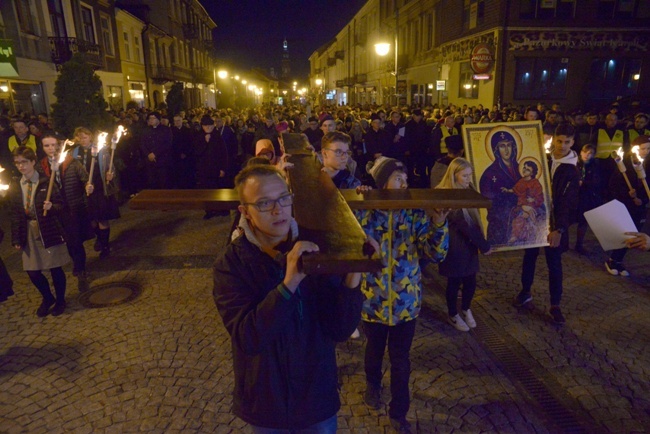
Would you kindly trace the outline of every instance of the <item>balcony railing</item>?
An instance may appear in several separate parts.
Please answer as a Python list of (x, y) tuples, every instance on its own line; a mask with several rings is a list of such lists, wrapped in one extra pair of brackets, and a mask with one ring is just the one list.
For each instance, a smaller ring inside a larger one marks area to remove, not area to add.
[(59, 66), (71, 59), (74, 54), (79, 53), (83, 53), (87, 62), (97, 68), (103, 68), (104, 64), (100, 46), (97, 44), (92, 44), (84, 40), (73, 37), (49, 37), (52, 60), (55, 65)]

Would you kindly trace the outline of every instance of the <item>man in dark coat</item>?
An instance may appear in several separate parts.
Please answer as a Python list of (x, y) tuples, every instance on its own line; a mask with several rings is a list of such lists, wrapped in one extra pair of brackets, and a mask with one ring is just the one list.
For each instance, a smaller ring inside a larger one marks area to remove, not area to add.
[(411, 184), (417, 188), (426, 188), (429, 184), (429, 180), (427, 176), (426, 156), (428, 148), (428, 144), (429, 138), (426, 123), (423, 119), (423, 114), (421, 109), (414, 109), (410, 118), (404, 126), (405, 134), (404, 138), (407, 156), (406, 161), (407, 166), (411, 171)]
[(360, 290), (360, 273), (349, 274), (344, 278), (336, 276), (308, 276), (302, 272), (299, 264), (302, 254), (318, 251), (318, 246), (308, 241), (297, 241), (298, 228), (291, 214), (293, 199), (282, 173), (271, 165), (251, 165), (242, 170), (235, 180), (241, 203), (239, 207), (242, 217), (240, 224), (242, 234), (229, 245), (214, 265), (214, 299), (223, 323), (231, 337), (234, 374), (233, 413), (252, 426), (254, 432), (273, 430), (335, 433), (337, 426), (336, 415), (340, 407), (335, 349), (337, 342), (345, 341), (357, 326), (364, 297)]
[(202, 131), (194, 137), (194, 151), (196, 166), (196, 186), (200, 189), (208, 189), (225, 188), (225, 181), (226, 171), (228, 167), (228, 155), (226, 147), (220, 134), (215, 128), (215, 121), (208, 115), (204, 115), (201, 120)]
[(195, 184), (194, 150), (192, 140), (192, 132), (190, 128), (183, 124), (183, 120), (182, 115), (178, 114), (173, 117), (173, 126), (171, 127), (172, 135), (173, 160), (175, 168), (174, 172), (174, 187), (182, 189), (189, 189), (194, 188)]
[(171, 189), (170, 172), (172, 164), (172, 134), (169, 127), (160, 124), (161, 116), (159, 112), (153, 112), (148, 115), (147, 120), (148, 126), (141, 136), (141, 145), (142, 153), (146, 159), (146, 169), (147, 173), (148, 187), (152, 189)]

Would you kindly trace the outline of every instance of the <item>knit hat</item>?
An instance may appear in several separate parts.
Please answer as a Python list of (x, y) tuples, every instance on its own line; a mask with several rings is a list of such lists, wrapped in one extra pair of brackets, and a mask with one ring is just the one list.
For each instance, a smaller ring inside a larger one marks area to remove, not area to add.
[(445, 143), (448, 149), (454, 152), (458, 152), (463, 149), (463, 145), (462, 138), (460, 135), (450, 135), (445, 138)]
[(406, 172), (406, 168), (403, 163), (395, 159), (382, 156), (373, 161), (367, 163), (366, 170), (373, 178), (378, 189), (384, 188), (390, 176), (396, 171)]

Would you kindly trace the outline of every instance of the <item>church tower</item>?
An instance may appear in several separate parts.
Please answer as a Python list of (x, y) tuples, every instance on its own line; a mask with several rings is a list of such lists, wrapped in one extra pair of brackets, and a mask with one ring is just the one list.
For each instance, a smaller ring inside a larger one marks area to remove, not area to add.
[(290, 60), (287, 41), (285, 36), (283, 43), (282, 63), (281, 66), (281, 79), (289, 79), (291, 71), (290, 64)]

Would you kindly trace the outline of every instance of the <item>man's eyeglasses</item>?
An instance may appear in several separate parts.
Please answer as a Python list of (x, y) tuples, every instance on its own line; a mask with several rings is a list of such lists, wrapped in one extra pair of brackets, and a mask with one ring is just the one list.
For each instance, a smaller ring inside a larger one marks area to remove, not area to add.
[(22, 160), (18, 161), (14, 161), (14, 165), (17, 167), (23, 166), (27, 165), (30, 161), (31, 160)]
[(348, 156), (349, 158), (352, 154), (352, 152), (348, 150), (349, 151), (343, 151), (339, 149), (323, 148), (323, 150), (333, 151), (336, 157), (341, 157), (344, 155)]
[(261, 200), (254, 203), (242, 203), (246, 206), (250, 205), (255, 207), (259, 212), (267, 212), (271, 211), (276, 208), (276, 203), (283, 207), (287, 207), (293, 205), (293, 194), (288, 194), (278, 198), (274, 200), (270, 199)]

